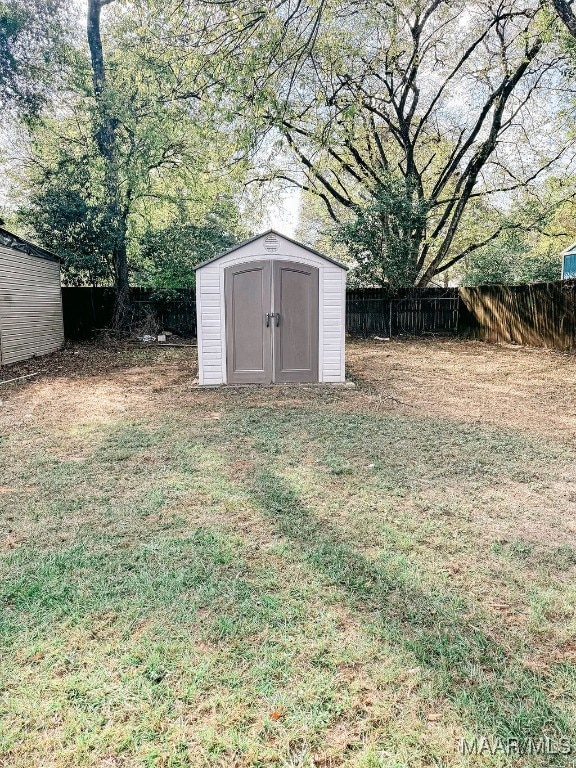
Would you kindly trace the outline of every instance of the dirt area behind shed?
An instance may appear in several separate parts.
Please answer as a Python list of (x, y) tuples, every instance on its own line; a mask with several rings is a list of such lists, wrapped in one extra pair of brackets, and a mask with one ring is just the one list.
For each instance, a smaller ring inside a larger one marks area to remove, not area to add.
[(390, 397), (396, 397), (396, 406), (408, 405), (420, 414), (459, 420), (513, 427), (572, 442), (576, 439), (576, 354), (509, 345), (500, 346), (471, 341), (432, 339), (383, 342), (357, 341), (348, 346), (348, 374), (374, 389), (374, 395), (394, 404)]

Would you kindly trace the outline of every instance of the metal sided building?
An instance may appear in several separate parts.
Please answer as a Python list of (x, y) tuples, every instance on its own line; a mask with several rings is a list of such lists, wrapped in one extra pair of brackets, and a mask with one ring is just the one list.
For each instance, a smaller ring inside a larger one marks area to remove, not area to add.
[(562, 254), (562, 280), (576, 278), (576, 243), (565, 250)]
[(332, 382), (345, 382), (345, 311), (346, 267), (328, 257), (273, 230), (269, 230), (195, 267), (198, 329), (199, 381), (200, 385)]
[(0, 366), (59, 350), (64, 345), (64, 333), (60, 275), (61, 260), (58, 256), (15, 235), (0, 227)]

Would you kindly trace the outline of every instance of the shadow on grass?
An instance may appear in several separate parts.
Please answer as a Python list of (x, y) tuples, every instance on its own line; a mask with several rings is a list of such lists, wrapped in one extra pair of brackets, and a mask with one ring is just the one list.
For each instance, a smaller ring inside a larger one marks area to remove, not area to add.
[(382, 638), (413, 654), (419, 665), (434, 671), (438, 694), (449, 699), (469, 726), (482, 736), (525, 739), (568, 735), (573, 727), (548, 698), (544, 678), (523, 667), (477, 625), (481, 621), (458, 596), (440, 591), (425, 592), (415, 585), (414, 575), (409, 569), (399, 570), (397, 563), (373, 562), (344, 542), (336, 530), (314, 516), (313, 512), (300, 502), (297, 494), (283, 478), (265, 470), (255, 476), (250, 493), (258, 507), (282, 535), (290, 540), (301, 557), (332, 584), (344, 589), (354, 610), (376, 616), (376, 624)]

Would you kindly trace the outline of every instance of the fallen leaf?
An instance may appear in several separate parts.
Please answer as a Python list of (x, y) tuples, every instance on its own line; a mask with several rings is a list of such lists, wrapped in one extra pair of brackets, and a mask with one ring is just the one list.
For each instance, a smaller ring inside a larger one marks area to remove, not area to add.
[(276, 710), (275, 710), (270, 713), (270, 718), (275, 721), (281, 718), (283, 713)]

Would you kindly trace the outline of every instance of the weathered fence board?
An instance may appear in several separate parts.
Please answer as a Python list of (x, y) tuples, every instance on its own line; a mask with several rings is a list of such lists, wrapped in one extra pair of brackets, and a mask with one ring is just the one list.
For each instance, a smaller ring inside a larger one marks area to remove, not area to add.
[(491, 285), (460, 288), (460, 332), (465, 336), (495, 343), (509, 343), (567, 350), (576, 348), (576, 281), (557, 281), (553, 282), (513, 286)]
[(347, 294), (346, 301), (346, 330), (350, 333), (363, 336), (377, 335), (390, 336), (389, 307), (390, 303), (388, 299), (374, 297), (360, 298), (357, 294), (353, 295)]

